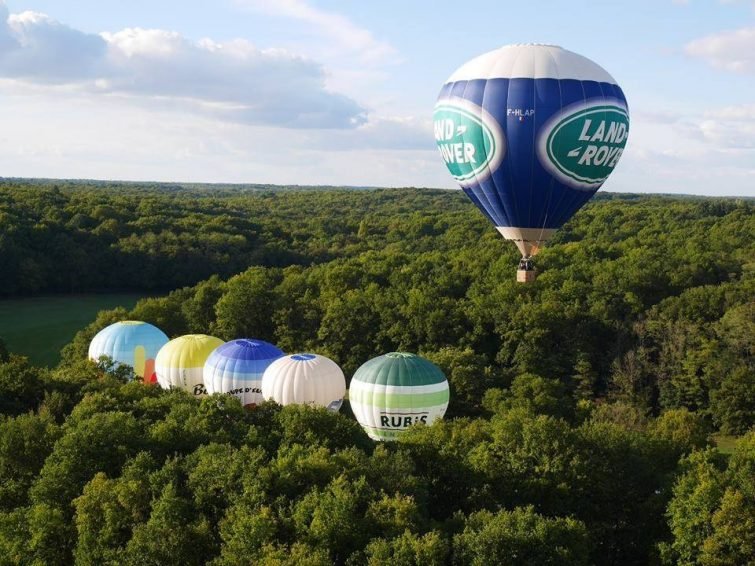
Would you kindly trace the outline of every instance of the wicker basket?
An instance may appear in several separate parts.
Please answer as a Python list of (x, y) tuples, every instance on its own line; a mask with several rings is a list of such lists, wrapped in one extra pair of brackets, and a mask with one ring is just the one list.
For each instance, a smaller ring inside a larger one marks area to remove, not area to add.
[(537, 277), (537, 270), (517, 270), (517, 282), (524, 283), (531, 283), (535, 281)]

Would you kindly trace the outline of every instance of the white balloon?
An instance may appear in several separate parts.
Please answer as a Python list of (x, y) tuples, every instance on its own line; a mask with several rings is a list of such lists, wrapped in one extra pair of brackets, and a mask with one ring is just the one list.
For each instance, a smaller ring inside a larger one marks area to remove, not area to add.
[(295, 354), (280, 358), (268, 366), (263, 375), (261, 388), (263, 399), (271, 399), (282, 405), (297, 404), (310, 404), (327, 408), (335, 413), (339, 410), (346, 392), (345, 378), (342, 370), (336, 363), (326, 357), (314, 354)]

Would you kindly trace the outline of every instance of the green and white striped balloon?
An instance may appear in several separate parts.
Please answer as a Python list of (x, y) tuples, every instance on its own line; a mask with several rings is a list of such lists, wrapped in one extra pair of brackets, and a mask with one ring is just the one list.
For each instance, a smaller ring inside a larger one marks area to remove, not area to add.
[(352, 410), (359, 423), (373, 440), (389, 441), (394, 440), (409, 426), (418, 422), (429, 424), (445, 415), (449, 400), (449, 386), (446, 377), (439, 368), (427, 360), (411, 353), (393, 352), (370, 360), (361, 366), (354, 375), (350, 383), (349, 398)]

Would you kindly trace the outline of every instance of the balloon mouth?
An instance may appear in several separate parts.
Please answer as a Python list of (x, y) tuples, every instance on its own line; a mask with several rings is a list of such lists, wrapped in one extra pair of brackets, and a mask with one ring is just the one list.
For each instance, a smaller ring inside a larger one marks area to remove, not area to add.
[(498, 226), (497, 229), (504, 239), (509, 240), (514, 242), (519, 250), (523, 258), (527, 258), (535, 256), (543, 246), (555, 233), (555, 229), (549, 228), (522, 228)]
[(311, 360), (316, 358), (316, 355), (312, 354), (296, 354), (291, 356), (290, 355), (290, 359), (297, 361), (304, 361)]

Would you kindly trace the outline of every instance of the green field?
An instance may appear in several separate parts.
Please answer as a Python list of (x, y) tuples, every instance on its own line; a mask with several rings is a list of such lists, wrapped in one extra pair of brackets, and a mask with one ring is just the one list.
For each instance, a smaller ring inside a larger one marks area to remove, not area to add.
[(115, 294), (65, 295), (5, 300), (0, 300), (0, 336), (6, 344), (11, 352), (28, 356), (34, 364), (53, 366), (59, 362), (59, 350), (72, 339), (76, 332), (94, 319), (99, 311), (122, 306), (129, 309), (133, 308), (141, 294)]
[(719, 451), (724, 454), (731, 455), (734, 451), (736, 442), (740, 438), (736, 436), (725, 435), (721, 434), (715, 434), (711, 437), (714, 443), (714, 444)]

